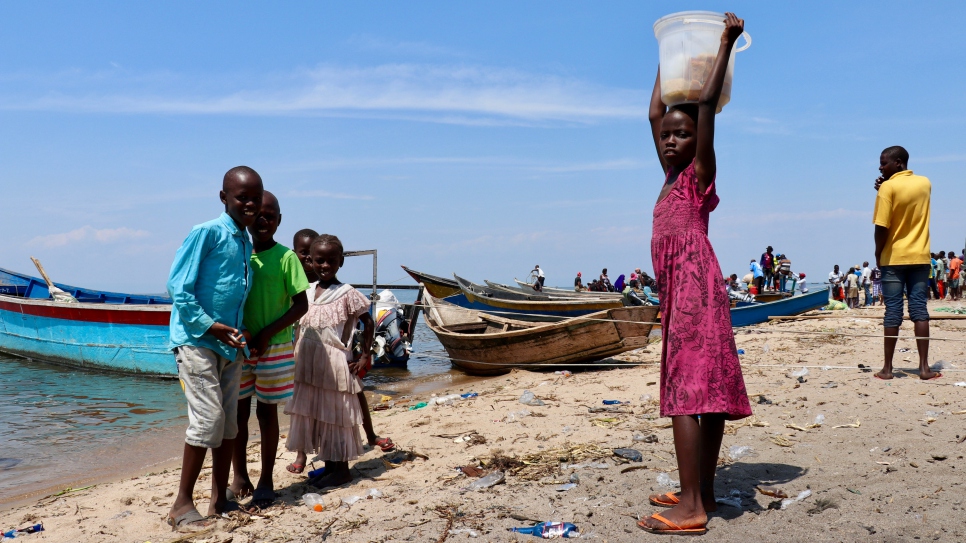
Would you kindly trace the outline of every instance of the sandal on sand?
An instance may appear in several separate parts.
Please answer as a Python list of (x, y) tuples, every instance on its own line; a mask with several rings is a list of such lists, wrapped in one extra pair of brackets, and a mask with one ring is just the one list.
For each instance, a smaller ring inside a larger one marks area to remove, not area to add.
[(374, 441), (375, 445), (379, 447), (383, 452), (387, 452), (391, 451), (396, 447), (392, 440), (388, 436), (383, 438), (379, 438)]
[(166, 517), (166, 523), (171, 526), (173, 531), (189, 532), (201, 530), (209, 526), (209, 521), (204, 517), (194, 508), (176, 517), (171, 517), (170, 514)]
[(680, 503), (680, 499), (674, 494), (669, 492), (662, 495), (655, 497), (648, 498), (651, 505), (665, 507), (672, 507)]
[(942, 377), (944, 375), (940, 372), (936, 372), (936, 375), (933, 377), (926, 379), (922, 379), (920, 380), (928, 381), (938, 379)]
[(286, 467), (286, 470), (294, 474), (299, 474), (303, 473), (306, 466), (305, 464), (300, 464), (293, 462)]
[(257, 489), (254, 491), (252, 500), (250, 505), (260, 510), (265, 509), (273, 505), (277, 498), (277, 494), (271, 489)]
[(699, 527), (684, 528), (676, 524), (657, 513), (655, 513), (649, 517), (666, 525), (668, 529), (657, 529), (648, 527), (644, 520), (638, 522), (639, 527), (648, 532), (656, 534), (700, 535), (704, 535), (707, 531), (706, 524)]

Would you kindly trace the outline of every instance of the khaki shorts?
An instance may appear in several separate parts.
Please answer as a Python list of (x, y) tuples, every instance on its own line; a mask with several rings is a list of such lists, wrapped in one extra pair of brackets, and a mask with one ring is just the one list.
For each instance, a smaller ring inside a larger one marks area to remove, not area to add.
[(186, 434), (186, 443), (193, 446), (208, 448), (219, 448), (223, 440), (235, 438), (238, 432), (237, 417), (238, 398), (243, 354), (239, 353), (235, 360), (229, 360), (206, 347), (180, 346), (175, 351), (179, 377), (187, 400), (189, 424)]

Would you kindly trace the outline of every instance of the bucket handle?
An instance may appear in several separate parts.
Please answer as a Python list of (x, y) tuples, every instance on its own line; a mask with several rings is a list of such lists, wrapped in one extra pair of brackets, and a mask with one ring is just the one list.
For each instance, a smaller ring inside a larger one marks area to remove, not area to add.
[[(683, 19), (682, 23), (685, 24), (697, 23), (712, 24), (718, 24), (724, 26), (723, 22), (714, 21), (706, 19)], [(741, 52), (747, 49), (751, 46), (752, 40), (750, 36), (747, 32), (743, 32), (741, 35), (745, 40), (745, 44), (742, 46), (735, 49), (734, 52)]]

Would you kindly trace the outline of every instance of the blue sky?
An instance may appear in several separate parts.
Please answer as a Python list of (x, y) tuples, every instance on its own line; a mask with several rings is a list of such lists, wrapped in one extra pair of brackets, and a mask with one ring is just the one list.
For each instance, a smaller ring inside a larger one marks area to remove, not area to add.
[[(966, 73), (961, 69), (966, 43), (961, 27), (966, 4), (934, 2), (926, 9), (912, 2), (784, 3), (710, 1), (696, 4), (644, 2), (194, 3), (5, 3), (0, 6), (0, 187), (4, 202), (2, 267), (32, 272), (28, 256), (38, 256), (57, 281), (105, 289), (162, 292), (173, 255), (191, 227), (221, 212), (217, 194), (224, 171), (240, 163), (254, 167), (281, 201), (284, 220), (277, 239), (289, 245), (293, 232), (305, 226), (340, 236), (349, 249), (379, 249), (381, 281), (402, 279), (399, 263), (432, 273), (509, 282), (541, 263), (551, 284), (569, 284), (577, 271), (594, 276), (607, 266), (612, 275), (650, 266), (651, 211), (663, 180), (647, 127), (646, 106), (658, 60), (652, 22), (669, 12), (687, 9), (734, 10), (744, 19), (754, 45), (737, 56), (732, 101), (717, 120), (719, 208), (712, 214), (710, 235), (725, 273), (742, 273), (769, 243), (792, 258), (794, 269), (819, 279), (836, 263), (847, 266), (872, 258), (872, 191), (880, 149), (899, 143), (911, 152), (910, 168), (933, 180), (932, 235), (934, 250), (961, 250), (964, 244), (962, 167), (966, 164)], [(342, 280), (365, 280), (370, 263), (348, 263)]]

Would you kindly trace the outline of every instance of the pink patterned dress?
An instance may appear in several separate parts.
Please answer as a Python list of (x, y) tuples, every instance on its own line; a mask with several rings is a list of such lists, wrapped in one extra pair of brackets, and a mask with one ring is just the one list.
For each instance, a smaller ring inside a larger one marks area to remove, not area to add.
[(317, 454), (324, 461), (347, 461), (355, 459), (364, 452), (359, 430), (362, 423), (363, 413), (357, 394), (363, 390), (361, 380), (348, 369), (351, 352), (344, 338), (360, 316), (369, 309), (369, 300), (361, 293), (348, 285), (334, 285), (317, 296), (316, 283), (312, 283), (308, 291), (310, 309), (299, 321), (299, 336), (295, 348), (296, 365), (293, 394), (283, 412), (291, 416), (287, 448)]
[(654, 208), (651, 249), (653, 266), (660, 290), (660, 307), (662, 315), (661, 416), (672, 416), (717, 413), (725, 414), (729, 420), (736, 420), (752, 414), (744, 383), (730, 321), (730, 303), (723, 285), (721, 269), (707, 235), (710, 212), (714, 210), (719, 202), (713, 181), (704, 193), (700, 193), (693, 162), (679, 175), (670, 191)]

